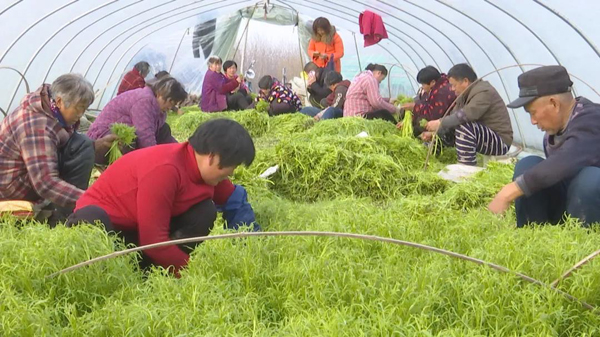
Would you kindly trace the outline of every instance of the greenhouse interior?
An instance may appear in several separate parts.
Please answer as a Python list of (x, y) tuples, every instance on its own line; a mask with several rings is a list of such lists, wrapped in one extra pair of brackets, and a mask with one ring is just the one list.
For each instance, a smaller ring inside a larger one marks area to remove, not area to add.
[(600, 2), (589, 0), (252, 0), (0, 0), (0, 176), (0, 336), (600, 336), (600, 236), (600, 95)]

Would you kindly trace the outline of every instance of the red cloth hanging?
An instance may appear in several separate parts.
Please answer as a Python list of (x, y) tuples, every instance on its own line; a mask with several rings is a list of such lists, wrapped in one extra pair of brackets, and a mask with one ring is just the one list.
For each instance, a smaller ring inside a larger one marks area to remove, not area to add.
[(375, 13), (368, 10), (366, 10), (359, 15), (359, 21), (360, 33), (364, 35), (364, 47), (370, 46), (376, 44), (384, 38), (388, 38), (387, 32), (381, 16)]

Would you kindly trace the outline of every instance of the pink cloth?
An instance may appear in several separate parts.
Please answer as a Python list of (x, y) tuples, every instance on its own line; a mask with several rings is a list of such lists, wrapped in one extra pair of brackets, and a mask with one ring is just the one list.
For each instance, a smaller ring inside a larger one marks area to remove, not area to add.
[(388, 100), (382, 97), (379, 92), (379, 84), (371, 71), (364, 71), (354, 78), (347, 92), (344, 107), (344, 117), (363, 116), (371, 112), (384, 109), (389, 111), (395, 114), (396, 108), (394, 105), (390, 104)]
[(388, 38), (387, 32), (381, 16), (377, 14), (367, 10), (359, 15), (359, 21), (360, 33), (364, 35), (364, 47), (370, 46), (376, 44), (384, 38)]

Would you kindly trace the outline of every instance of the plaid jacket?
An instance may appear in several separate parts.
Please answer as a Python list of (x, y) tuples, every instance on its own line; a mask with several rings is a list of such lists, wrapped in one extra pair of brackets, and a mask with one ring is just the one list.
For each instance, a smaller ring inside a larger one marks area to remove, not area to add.
[(127, 91), (139, 88), (145, 88), (146, 82), (137, 69), (134, 69), (125, 74), (119, 86), (118, 90), (117, 95), (119, 95)]
[(48, 95), (49, 85), (45, 84), (36, 91), (26, 95), (16, 110), (3, 119), (0, 125), (0, 200), (23, 199), (33, 191), (42, 199), (46, 199), (60, 206), (71, 206), (82, 195), (83, 191), (67, 183), (59, 178), (58, 157), (58, 150), (66, 144), (73, 131), (62, 128), (50, 109), (50, 100)]
[(396, 112), (396, 107), (389, 103), (389, 99), (383, 98), (379, 92), (379, 83), (374, 77), (372, 71), (364, 71), (354, 78), (346, 94), (346, 99), (344, 105), (344, 109), (343, 113), (345, 117), (363, 116), (371, 112), (378, 110), (387, 110), (392, 113)]

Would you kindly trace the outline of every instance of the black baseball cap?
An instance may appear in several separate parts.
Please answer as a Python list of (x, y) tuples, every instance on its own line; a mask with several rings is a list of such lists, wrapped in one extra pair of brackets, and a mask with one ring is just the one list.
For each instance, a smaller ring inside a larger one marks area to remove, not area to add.
[(510, 108), (517, 108), (522, 107), (539, 97), (562, 93), (566, 92), (570, 92), (573, 84), (567, 71), (563, 66), (554, 65), (552, 66), (544, 66), (525, 72), (518, 77), (518, 85), (520, 90), (518, 98), (506, 106)]

